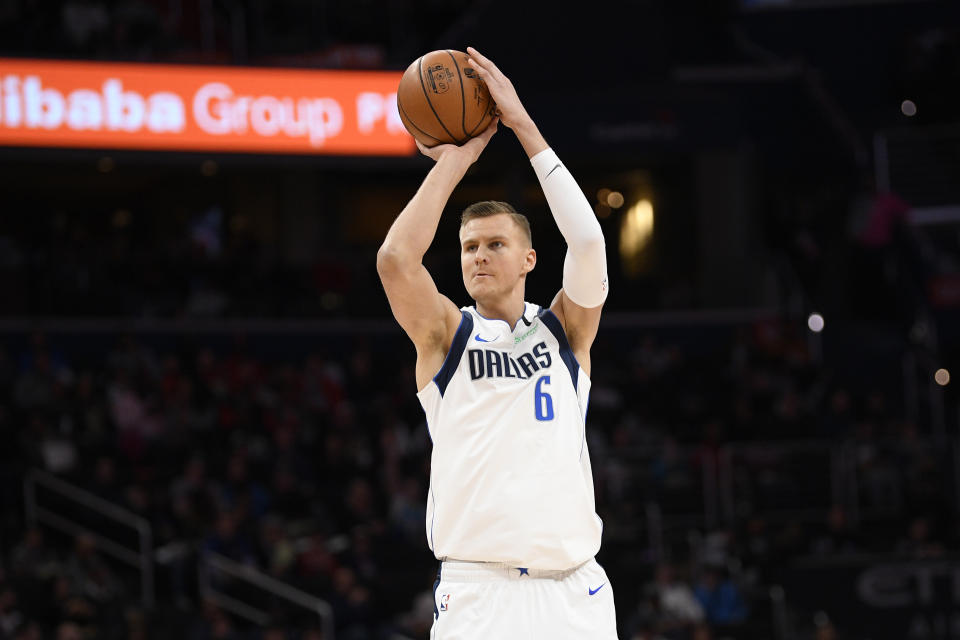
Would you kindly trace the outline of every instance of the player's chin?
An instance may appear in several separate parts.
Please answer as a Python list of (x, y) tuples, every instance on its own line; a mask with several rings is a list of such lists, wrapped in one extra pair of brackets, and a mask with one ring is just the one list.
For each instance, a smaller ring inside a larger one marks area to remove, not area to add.
[(482, 295), (489, 294), (492, 289), (492, 283), (487, 282), (485, 278), (473, 278), (465, 283), (469, 295), (475, 300)]

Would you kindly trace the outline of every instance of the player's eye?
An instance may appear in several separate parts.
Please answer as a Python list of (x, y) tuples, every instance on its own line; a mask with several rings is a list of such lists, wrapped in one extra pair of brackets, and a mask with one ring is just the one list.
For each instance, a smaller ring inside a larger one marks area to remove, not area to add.
[(503, 244), (501, 241), (495, 241), (490, 244), (490, 246), (493, 248), (498, 248), (504, 245)]
[(465, 251), (470, 252), (475, 251), (477, 247), (477, 245), (468, 245), (466, 246), (465, 247)]

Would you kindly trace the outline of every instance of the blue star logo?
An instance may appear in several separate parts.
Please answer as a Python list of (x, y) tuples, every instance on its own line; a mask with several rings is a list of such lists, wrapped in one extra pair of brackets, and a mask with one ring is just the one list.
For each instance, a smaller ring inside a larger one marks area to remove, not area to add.
[(521, 573), (518, 575), (522, 576), (525, 575), (529, 576), (528, 568), (518, 568), (518, 571)]

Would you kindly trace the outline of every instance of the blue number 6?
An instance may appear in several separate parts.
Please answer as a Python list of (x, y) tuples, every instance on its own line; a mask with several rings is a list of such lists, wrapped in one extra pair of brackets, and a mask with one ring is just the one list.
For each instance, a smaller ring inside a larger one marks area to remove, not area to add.
[(554, 410), (551, 396), (547, 393), (541, 390), (542, 384), (550, 385), (550, 375), (543, 375), (537, 382), (535, 388), (535, 416), (538, 421), (548, 421), (554, 419)]

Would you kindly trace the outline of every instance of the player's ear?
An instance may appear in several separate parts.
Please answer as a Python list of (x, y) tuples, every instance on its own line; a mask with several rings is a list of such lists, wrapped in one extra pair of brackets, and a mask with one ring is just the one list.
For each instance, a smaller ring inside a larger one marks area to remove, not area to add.
[(536, 251), (532, 248), (527, 251), (525, 258), (524, 270), (523, 273), (528, 273), (533, 270), (536, 264)]

